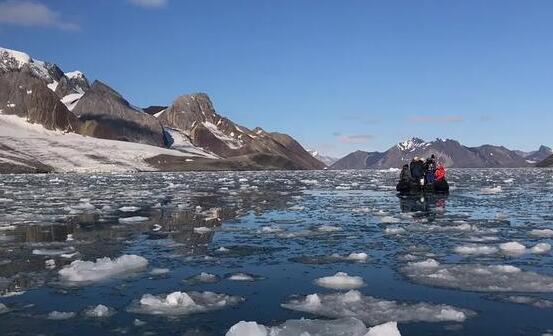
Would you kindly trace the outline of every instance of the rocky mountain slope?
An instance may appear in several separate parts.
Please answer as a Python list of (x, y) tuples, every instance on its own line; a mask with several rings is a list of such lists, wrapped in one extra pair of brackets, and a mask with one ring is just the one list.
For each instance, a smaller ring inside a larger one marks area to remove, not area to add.
[(209, 97), (203, 93), (180, 96), (168, 108), (156, 115), (158, 119), (166, 129), (174, 130), (189, 137), (194, 145), (209, 151), (223, 158), (239, 157), (255, 154), (268, 154), (281, 156), (290, 160), (304, 169), (321, 169), (325, 167), (323, 163), (314, 158), (296, 141), (291, 137), (285, 134), (273, 132), (267, 132), (260, 128), (252, 130), (237, 124), (227, 118), (223, 117), (216, 112)]
[(396, 145), (384, 152), (371, 152), (357, 151), (348, 155), (334, 163), (330, 168), (333, 169), (378, 169), (399, 168), (404, 164), (410, 162), (413, 157), (428, 157), (432, 154), (435, 154), (439, 161), (449, 167), (475, 168), (512, 167), (530, 167), (532, 163), (517, 153), (502, 146), (485, 145), (477, 147), (468, 147), (461, 144), (457, 141), (449, 139), (436, 139), (435, 141), (427, 142), (419, 138), (411, 138)]
[[(314, 158), (293, 138), (284, 134), (267, 132), (259, 128), (251, 130), (217, 114), (209, 97), (205, 94), (184, 95), (176, 99), (171, 106), (152, 106), (144, 110), (134, 106), (121, 95), (103, 82), (97, 81), (90, 85), (85, 75), (78, 71), (64, 73), (56, 64), (36, 60), (23, 52), (0, 48), (0, 129), (4, 130), (0, 135), (0, 172), (147, 170), (236, 169), (321, 169), (326, 165)], [(71, 153), (72, 159), (68, 158), (65, 153)], [(105, 146), (108, 151), (96, 146)]]
[(549, 167), (553, 167), (553, 155), (551, 155), (545, 159), (537, 164), (537, 167), (541, 167), (544, 168)]

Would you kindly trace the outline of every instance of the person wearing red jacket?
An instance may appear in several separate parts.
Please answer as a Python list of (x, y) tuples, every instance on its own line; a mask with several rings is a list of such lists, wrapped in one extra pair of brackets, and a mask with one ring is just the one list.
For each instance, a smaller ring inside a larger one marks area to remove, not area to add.
[(434, 175), (436, 181), (443, 181), (445, 178), (445, 168), (442, 166), (444, 165), (439, 165), (436, 169), (435, 173), (435, 177)]

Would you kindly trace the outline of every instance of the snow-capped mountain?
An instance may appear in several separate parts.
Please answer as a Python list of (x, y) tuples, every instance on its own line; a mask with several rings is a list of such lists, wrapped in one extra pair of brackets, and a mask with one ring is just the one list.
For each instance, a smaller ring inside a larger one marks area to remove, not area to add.
[(308, 150), (308, 151), (313, 157), (322, 162), (326, 165), (329, 166), (336, 162), (339, 159), (337, 158), (326, 155), (323, 154), (316, 150)]
[[(156, 106), (143, 110), (133, 105), (117, 92), (104, 83), (97, 81), (90, 85), (85, 75), (80, 71), (64, 72), (55, 64), (34, 59), (25, 53), (0, 47), (0, 130), (0, 172), (12, 172), (104, 170), (175, 170), (228, 169), (320, 169), (325, 165), (313, 158), (297, 141), (285, 134), (267, 132), (259, 128), (251, 130), (217, 114), (208, 96), (203, 93), (178, 97), (170, 107)], [(110, 149), (99, 153), (96, 146), (103, 146)], [(121, 141), (143, 145), (122, 145)], [(66, 158), (65, 153), (71, 153), (72, 159)]]
[(432, 154), (436, 155), (438, 161), (449, 167), (462, 167), (473, 168), (496, 167), (527, 167), (531, 164), (524, 158), (515, 152), (501, 146), (484, 145), (479, 147), (470, 147), (464, 146), (457, 141), (449, 139), (439, 139), (429, 142), (423, 140), (419, 138), (411, 138), (397, 144), (384, 152), (371, 152), (357, 151), (350, 154), (339, 160), (331, 166), (331, 169), (378, 169), (399, 168), (404, 164), (409, 162), (415, 157), (427, 158)]

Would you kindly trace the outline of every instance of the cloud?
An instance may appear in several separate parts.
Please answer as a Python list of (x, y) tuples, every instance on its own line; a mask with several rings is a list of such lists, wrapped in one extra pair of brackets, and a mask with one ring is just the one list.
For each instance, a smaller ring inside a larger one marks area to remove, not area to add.
[(337, 137), (339, 141), (345, 144), (365, 144), (369, 143), (373, 138), (374, 140), (374, 136), (370, 134), (358, 134), (348, 135), (335, 132), (333, 135)]
[(143, 7), (150, 8), (159, 8), (164, 7), (168, 4), (168, 0), (129, 0), (132, 4)]
[(460, 122), (464, 121), (464, 117), (460, 115), (417, 115), (419, 116), (414, 116), (410, 118), (409, 117), (409, 122), (412, 123), (418, 124), (429, 123), (451, 123)]
[(0, 23), (31, 27), (48, 27), (66, 30), (80, 30), (79, 24), (63, 21), (61, 15), (57, 12), (52, 10), (43, 4), (37, 2), (24, 0), (9, 0), (0, 3)]
[(377, 124), (381, 122), (382, 121), (378, 119), (368, 118), (365, 117), (360, 115), (347, 115), (343, 117), (343, 120), (352, 121), (362, 124), (368, 125), (372, 125)]

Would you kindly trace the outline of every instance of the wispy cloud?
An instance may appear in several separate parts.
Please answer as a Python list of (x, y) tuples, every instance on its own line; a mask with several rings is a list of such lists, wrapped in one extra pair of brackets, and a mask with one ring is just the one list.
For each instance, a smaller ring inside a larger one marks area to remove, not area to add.
[(364, 116), (358, 115), (347, 115), (343, 117), (344, 120), (357, 122), (358, 123), (368, 125), (372, 125), (377, 124), (381, 122), (381, 120), (373, 118), (368, 118)]
[(429, 123), (451, 123), (460, 122), (464, 121), (464, 117), (460, 115), (419, 115), (417, 116), (413, 116), (408, 119), (410, 123), (418, 124)]
[(342, 134), (337, 132), (333, 135), (337, 137), (339, 141), (345, 144), (365, 144), (369, 143), (373, 138), (374, 140), (374, 136), (370, 134)]
[(129, 0), (132, 4), (143, 7), (148, 8), (157, 8), (164, 7), (168, 4), (168, 0)]
[(80, 28), (78, 24), (63, 20), (60, 13), (52, 10), (45, 5), (39, 2), (23, 0), (7, 0), (9, 1), (0, 2), (0, 24), (8, 24), (31, 27), (47, 27), (65, 30), (79, 30)]

